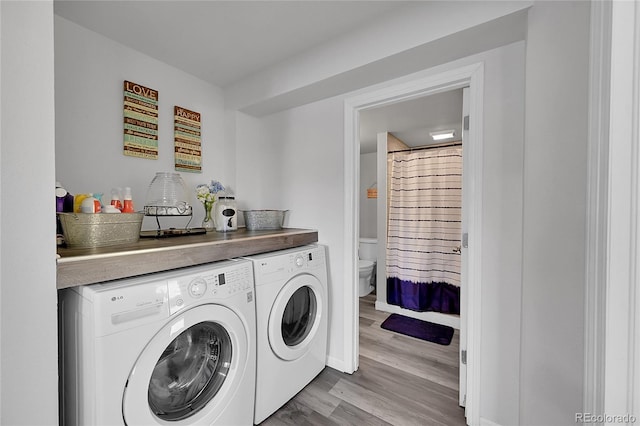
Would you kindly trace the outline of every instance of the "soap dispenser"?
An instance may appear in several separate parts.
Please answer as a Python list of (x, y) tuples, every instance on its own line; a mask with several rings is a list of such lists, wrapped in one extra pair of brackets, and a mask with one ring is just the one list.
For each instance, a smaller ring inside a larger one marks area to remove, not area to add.
[(134, 213), (134, 209), (133, 205), (131, 189), (130, 187), (125, 187), (124, 190), (124, 194), (123, 207), (122, 212), (125, 213)]

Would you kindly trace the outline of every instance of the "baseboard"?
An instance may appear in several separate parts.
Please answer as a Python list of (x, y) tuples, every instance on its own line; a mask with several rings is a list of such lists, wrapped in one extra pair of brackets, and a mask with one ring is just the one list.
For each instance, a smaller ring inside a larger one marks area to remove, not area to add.
[(502, 426), (499, 424), (494, 422), (487, 419), (481, 417), (480, 420), (479, 426)]
[(419, 312), (405, 309), (395, 305), (391, 305), (385, 302), (377, 301), (376, 300), (375, 305), (376, 310), (392, 313), (400, 314), (409, 317), (430, 322), (449, 326), (459, 330), (460, 328), (460, 317), (457, 315), (445, 314), (437, 312)]

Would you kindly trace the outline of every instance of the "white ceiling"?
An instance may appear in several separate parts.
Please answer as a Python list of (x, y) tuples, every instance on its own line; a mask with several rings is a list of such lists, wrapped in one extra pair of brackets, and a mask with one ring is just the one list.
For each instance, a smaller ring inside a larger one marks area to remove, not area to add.
[(374, 21), (384, 19), (385, 15), (412, 4), (406, 1), (178, 1), (146, 1), (54, 0), (55, 14), (166, 63), (222, 88), (232, 84), (307, 50), (342, 36), (364, 25), (369, 25)]
[[(404, 1), (155, 1), (54, 0), (54, 10), (57, 15), (222, 88), (229, 86), (324, 43), (334, 42), (360, 27), (383, 24), (390, 14), (415, 6), (416, 2)], [(377, 132), (389, 131), (409, 145), (416, 146), (426, 144), (429, 131), (459, 126), (461, 114), (461, 90), (431, 96), (368, 111), (361, 115), (361, 152), (375, 152)]]

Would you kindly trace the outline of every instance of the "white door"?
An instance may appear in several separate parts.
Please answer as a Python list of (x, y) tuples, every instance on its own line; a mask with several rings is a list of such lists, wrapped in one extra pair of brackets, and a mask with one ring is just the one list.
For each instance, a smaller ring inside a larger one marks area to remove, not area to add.
[(282, 288), (275, 300), (269, 317), (268, 328), (269, 343), (275, 355), (284, 360), (291, 361), (299, 358), (307, 352), (320, 327), (322, 316), (324, 299), (324, 291), (320, 282), (315, 276), (308, 274), (302, 274), (294, 277)]
[(247, 362), (249, 345), (246, 331), (240, 318), (230, 308), (212, 304), (199, 306), (183, 312), (160, 329), (143, 350), (131, 371), (123, 397), (123, 417), (127, 425), (163, 425), (170, 424), (175, 425), (212, 424), (220, 415), (236, 392)]
[(469, 158), (467, 146), (469, 131), (469, 87), (463, 88), (462, 135), (463, 166), (462, 193), (462, 237), (461, 260), (460, 310), (460, 331), (459, 354), (459, 406), (466, 407), (467, 385), (467, 372), (466, 365), (467, 343), (467, 334), (466, 334), (468, 302), (467, 297), (467, 288), (468, 282), (467, 278), (468, 270), (467, 241), (468, 237), (469, 209), (469, 174), (464, 171), (468, 170)]

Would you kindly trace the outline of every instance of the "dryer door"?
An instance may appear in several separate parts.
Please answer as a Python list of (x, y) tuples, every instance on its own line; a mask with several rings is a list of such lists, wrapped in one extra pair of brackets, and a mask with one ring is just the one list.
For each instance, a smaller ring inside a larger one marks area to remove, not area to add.
[(305, 354), (318, 331), (322, 317), (325, 300), (325, 291), (319, 280), (315, 276), (308, 274), (302, 274), (296, 276), (286, 283), (276, 297), (270, 313), (268, 328), (269, 343), (275, 355), (284, 360), (294, 360)]
[(218, 305), (202, 305), (181, 313), (164, 326), (148, 344), (140, 355), (130, 374), (123, 398), (123, 414), (126, 424), (165, 424), (169, 422), (176, 425), (211, 424), (222, 412), (235, 393), (246, 367), (248, 348), (248, 336), (240, 318), (231, 309)]

